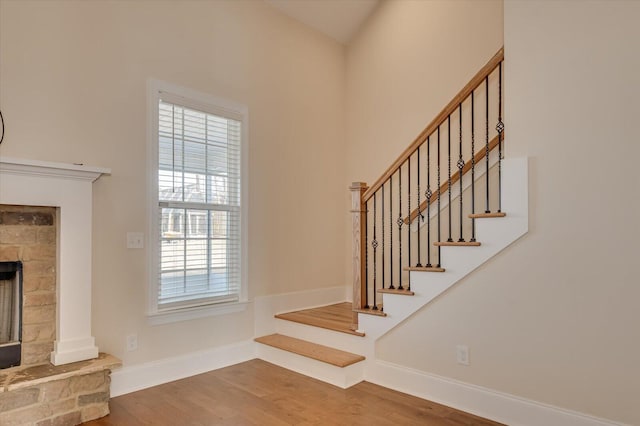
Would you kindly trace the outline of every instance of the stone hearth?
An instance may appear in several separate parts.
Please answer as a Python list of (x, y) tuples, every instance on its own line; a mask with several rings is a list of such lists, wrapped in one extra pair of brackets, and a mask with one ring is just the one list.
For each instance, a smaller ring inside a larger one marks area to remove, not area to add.
[(115, 357), (102, 353), (96, 359), (57, 366), (49, 364), (0, 370), (0, 426), (17, 426), (34, 425), (38, 426), (75, 425), (105, 416), (109, 413), (110, 383), (110, 370), (122, 364)]

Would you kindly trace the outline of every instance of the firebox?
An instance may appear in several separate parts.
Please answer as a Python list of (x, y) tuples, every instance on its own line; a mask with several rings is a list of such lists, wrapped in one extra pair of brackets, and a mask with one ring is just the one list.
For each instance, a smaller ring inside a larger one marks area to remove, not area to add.
[(7, 368), (20, 365), (21, 361), (21, 351), (22, 329), (21, 325), (22, 313), (22, 263), (18, 261), (12, 262), (0, 262), (0, 368)]

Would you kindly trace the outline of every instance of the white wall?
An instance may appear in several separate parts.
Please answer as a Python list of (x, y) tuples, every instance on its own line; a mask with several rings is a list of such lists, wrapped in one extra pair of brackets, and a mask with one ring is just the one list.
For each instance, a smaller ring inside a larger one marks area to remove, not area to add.
[[(509, 1), (505, 3), (505, 44), (507, 156), (530, 156), (530, 233), (381, 340), (377, 351), (383, 360), (553, 405), (629, 424), (639, 424), (640, 369), (637, 364), (640, 342), (638, 301), (640, 297), (636, 267), (638, 253), (640, 202), (636, 164), (640, 151), (636, 128), (640, 111), (640, 25), (640, 2)], [(470, 367), (455, 364), (455, 344), (467, 344), (470, 348)]]
[[(343, 206), (348, 195), (344, 185), (344, 159), (339, 153), (344, 139), (344, 47), (285, 16), (261, 1), (98, 1), (22, 1), (0, 0), (0, 103), (7, 127), (0, 155), (110, 167), (113, 175), (99, 179), (94, 186), (93, 300), (93, 331), (100, 349), (121, 357), (130, 365), (219, 346), (254, 337), (252, 308), (243, 313), (151, 327), (145, 317), (147, 291), (146, 258), (145, 251), (125, 249), (126, 231), (146, 231), (146, 81), (152, 77), (248, 105), (250, 117), (250, 172), (249, 253), (250, 297), (344, 284), (345, 256), (341, 250), (347, 231)], [(126, 334), (138, 333), (139, 350), (124, 353)]]

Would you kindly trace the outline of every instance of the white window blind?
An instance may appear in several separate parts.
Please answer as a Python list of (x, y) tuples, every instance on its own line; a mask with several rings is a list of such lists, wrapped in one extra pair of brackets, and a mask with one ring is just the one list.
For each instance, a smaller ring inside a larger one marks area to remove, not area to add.
[(210, 304), (239, 300), (241, 280), (240, 188), (241, 140), (242, 118), (213, 108), (194, 108), (182, 99), (171, 95), (160, 93), (158, 108), (157, 206), (159, 241), (158, 294), (157, 311)]

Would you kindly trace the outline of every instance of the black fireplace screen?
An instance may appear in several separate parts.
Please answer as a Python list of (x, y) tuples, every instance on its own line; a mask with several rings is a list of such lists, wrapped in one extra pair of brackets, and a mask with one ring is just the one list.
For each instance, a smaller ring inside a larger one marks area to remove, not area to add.
[(0, 368), (5, 368), (20, 365), (21, 355), (21, 328), (22, 306), (22, 262), (0, 262)]

